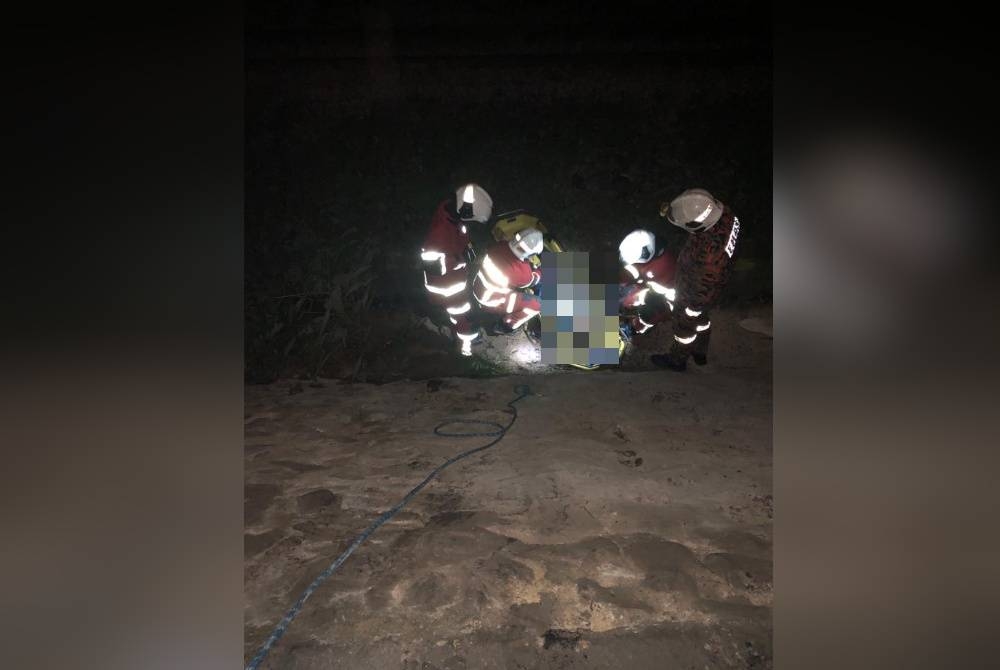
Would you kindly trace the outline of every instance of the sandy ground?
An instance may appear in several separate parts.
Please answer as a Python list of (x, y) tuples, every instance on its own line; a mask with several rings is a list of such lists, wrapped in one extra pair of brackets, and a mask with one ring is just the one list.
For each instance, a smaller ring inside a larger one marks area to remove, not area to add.
[(514, 397), (514, 384), (528, 383), (535, 394), (518, 403), (519, 418), (507, 437), (492, 449), (455, 464), (363, 545), (313, 596), (263, 666), (267, 668), (454, 669), (467, 668), (771, 668), (772, 542), (770, 337), (738, 326), (749, 317), (760, 331), (761, 310), (720, 311), (709, 365), (683, 374), (647, 369), (643, 363), (612, 369), (478, 379), (405, 380), (381, 385), (284, 381), (246, 388), (245, 655), (250, 658), (294, 599), (380, 512), (394, 504), (435, 465), (484, 438), (449, 439), (433, 436), (433, 426), (450, 417), (508, 420), (503, 406)]

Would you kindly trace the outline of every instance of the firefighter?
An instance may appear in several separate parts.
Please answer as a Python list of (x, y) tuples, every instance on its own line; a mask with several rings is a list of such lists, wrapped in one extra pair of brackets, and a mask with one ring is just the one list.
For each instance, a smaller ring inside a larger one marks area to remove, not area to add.
[(542, 252), (543, 246), (543, 235), (538, 229), (528, 228), (515, 234), (513, 239), (508, 242), (497, 242), (486, 250), (473, 281), (473, 293), (482, 311), (502, 315), (502, 325), (499, 332), (509, 333), (540, 313), (541, 307), (539, 297), (527, 290), (538, 285), (541, 279), (541, 272), (528, 259)]
[(475, 256), (469, 237), (468, 224), (473, 222), (486, 223), (492, 215), (492, 199), (484, 189), (476, 184), (468, 184), (457, 189), (455, 196), (440, 203), (433, 216), (430, 228), (420, 251), (424, 269), (424, 284), (432, 303), (446, 310), (453, 332), (460, 344), (460, 351), (463, 356), (472, 356), (472, 343), (480, 333), (470, 320), (472, 304), (468, 283), (470, 268)]
[(728, 280), (740, 230), (740, 222), (729, 208), (703, 189), (688, 189), (668, 203), (661, 204), (660, 215), (690, 234), (678, 256), (675, 284), (676, 298), (672, 312), (674, 333), (674, 343), (669, 353), (653, 355), (651, 359), (654, 364), (677, 371), (684, 371), (689, 355), (698, 366), (706, 364), (711, 324), (709, 312), (718, 301)]
[(636, 313), (621, 328), (622, 337), (628, 342), (637, 334), (644, 333), (657, 324), (668, 319), (676, 296), (674, 286), (675, 261), (654, 234), (647, 230), (637, 229), (628, 234), (619, 245), (619, 256), (623, 266), (620, 288), (620, 307), (623, 311)]

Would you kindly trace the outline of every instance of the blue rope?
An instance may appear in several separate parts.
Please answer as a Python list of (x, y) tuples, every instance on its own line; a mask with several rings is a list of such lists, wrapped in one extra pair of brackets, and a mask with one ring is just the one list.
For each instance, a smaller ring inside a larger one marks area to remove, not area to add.
[[(517, 419), (515, 403), (532, 394), (528, 385), (517, 385), (515, 389), (516, 397), (506, 405), (512, 409), (511, 421), (505, 426), (495, 422), (463, 419), (453, 419), (438, 424), (433, 431), (435, 435), (446, 437), (495, 437), (487, 444), (470, 449), (453, 456), (433, 470), (396, 505), (383, 513), (365, 530), (321, 573), (314, 579), (286, 613), (257, 653), (246, 667), (246, 670), (257, 670), (273, 646), (279, 641), (308, 599), (327, 578), (336, 571), (357, 548), (382, 525), (393, 517), (418, 493), (442, 471), (454, 463), (476, 453), (486, 450), (501, 441)], [(464, 424), (490, 426), (496, 429), (492, 431), (457, 432), (444, 430), (444, 427), (454, 424)]]

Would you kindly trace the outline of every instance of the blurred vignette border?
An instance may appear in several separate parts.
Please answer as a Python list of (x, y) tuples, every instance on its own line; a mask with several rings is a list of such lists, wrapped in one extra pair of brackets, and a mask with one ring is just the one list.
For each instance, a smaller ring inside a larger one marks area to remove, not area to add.
[(972, 104), (956, 104), (980, 87), (992, 37), (963, 19), (959, 7), (923, 20), (918, 10), (883, 15), (866, 5), (864, 9), (842, 6), (821, 30), (786, 15), (776, 19), (774, 218), (775, 276), (775, 656), (783, 667), (972, 667), (995, 658), (995, 616), (998, 540), (982, 528), (995, 525), (992, 471), (997, 462), (991, 407), (997, 395), (997, 268), (992, 256), (997, 230), (991, 222), (994, 103), (972, 93)]
[[(992, 175), (983, 174), (995, 154), (987, 139), (993, 110), (983, 87), (993, 61), (988, 23), (954, 5), (925, 18), (933, 33), (907, 34), (899, 18), (921, 21), (914, 6), (902, 17), (839, 4), (829, 15), (825, 34), (808, 33), (802, 20), (790, 45), (776, 49), (774, 206), (777, 343), (775, 354), (775, 643), (779, 667), (979, 667), (994, 662), (997, 552), (995, 484), (996, 310), (995, 226), (988, 225)], [(238, 305), (240, 284), (229, 285), (241, 259), (242, 195), (208, 181), (202, 171), (177, 156), (160, 161), (165, 173), (148, 177), (176, 203), (175, 175), (193, 174), (191, 211), (170, 210), (163, 231), (225, 208), (231, 212), (211, 240), (231, 265), (207, 263), (205, 276), (192, 277), (191, 249), (205, 249), (207, 225), (183, 229), (189, 243), (160, 246), (146, 238), (96, 246), (112, 260), (130, 257), (163, 273), (148, 285), (130, 273), (128, 287), (147, 302), (194, 308), (145, 330), (129, 312), (106, 324), (108, 345), (93, 346), (70, 329), (59, 331), (59, 356), (22, 341), (10, 349), (3, 406), (11, 428), (5, 435), (5, 528), (12, 529), (5, 554), (4, 631), (31, 656), (9, 647), (11, 667), (30, 667), (40, 650), (62, 647), (71, 664), (99, 658), (91, 667), (220, 667), (242, 656), (241, 537), (242, 394), (240, 316), (234, 313), (222, 340), (196, 341), (220, 303), (203, 288), (224, 283)], [(185, 76), (201, 86), (174, 96), (150, 95), (148, 108), (164, 109), (161, 129), (175, 125), (162, 99), (196, 100), (202, 109), (219, 90), (218, 81), (243, 82), (240, 68), (208, 75), (209, 55)], [(222, 161), (223, 183), (240, 174), (240, 138), (204, 150)], [(115, 135), (109, 132), (93, 155), (106, 157), (78, 173), (131, 163), (103, 154)], [(92, 310), (94, 293), (77, 280), (65, 283), (77, 304)], [(240, 119), (238, 96), (221, 101), (222, 117)], [(117, 193), (143, 199), (143, 191), (116, 180)], [(882, 33), (857, 36), (860, 15)], [(75, 210), (55, 217), (75, 224), (85, 218)], [(944, 44), (940, 34), (960, 35), (958, 50)], [(780, 46), (790, 30), (779, 23), (774, 37)], [(60, 201), (46, 187), (35, 202)], [(189, 343), (168, 326), (195, 333)], [(189, 136), (221, 137), (196, 127)]]

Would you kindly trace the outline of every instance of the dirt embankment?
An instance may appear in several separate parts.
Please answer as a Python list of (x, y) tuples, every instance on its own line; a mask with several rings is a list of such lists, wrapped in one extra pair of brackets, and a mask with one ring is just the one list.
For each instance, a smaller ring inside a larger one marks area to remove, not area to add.
[(450, 417), (508, 421), (503, 409), (517, 383), (528, 383), (535, 394), (518, 403), (519, 419), (497, 447), (455, 464), (374, 535), (313, 596), (263, 666), (274, 668), (556, 668), (771, 667), (771, 395), (769, 339), (738, 329), (730, 350), (723, 335), (711, 365), (684, 373), (614, 370), (497, 378), (402, 381), (383, 385), (285, 382), (246, 388), (246, 657), (250, 658), (293, 600), (359, 532), (445, 458), (482, 441), (435, 437), (432, 427)]

